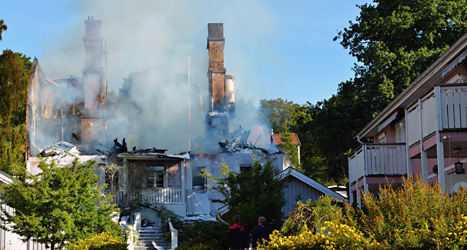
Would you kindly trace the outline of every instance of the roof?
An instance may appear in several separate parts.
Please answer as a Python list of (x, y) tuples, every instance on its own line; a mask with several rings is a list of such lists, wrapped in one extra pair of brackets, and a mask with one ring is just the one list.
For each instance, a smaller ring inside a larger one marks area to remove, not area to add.
[[(277, 145), (285, 143), (282, 140), (283, 135), (281, 134), (274, 134), (273, 137), (273, 143)], [(295, 133), (290, 133), (290, 137), (292, 138), (292, 142), (290, 143), (297, 145), (301, 145), (300, 141), (297, 134)]]
[(0, 172), (0, 183), (9, 184), (11, 184), (13, 182), (13, 178), (12, 176), (1, 171)]
[(322, 193), (327, 195), (337, 200), (338, 200), (342, 201), (346, 199), (344, 197), (338, 193), (328, 188), (322, 184), (309, 177), (304, 174), (293, 168), (289, 167), (278, 174), (278, 176), (291, 176), (297, 179), (319, 191)]
[(385, 121), (389, 117), (400, 108), (404, 108), (414, 103), (420, 97), (433, 89), (435, 85), (441, 83), (445, 69), (451, 66), (456, 60), (467, 48), (467, 32), (459, 39), (442, 55), (419, 76), (398, 96), (387, 106), (372, 120), (356, 135), (361, 138), (374, 136), (378, 131), (378, 125)]
[(179, 161), (185, 160), (189, 160), (190, 158), (190, 154), (191, 153), (187, 152), (176, 154), (167, 154), (156, 152), (148, 152), (140, 153), (128, 152), (126, 153), (122, 153), (118, 154), (118, 158), (131, 159), (135, 160), (154, 159), (162, 159), (181, 160)]

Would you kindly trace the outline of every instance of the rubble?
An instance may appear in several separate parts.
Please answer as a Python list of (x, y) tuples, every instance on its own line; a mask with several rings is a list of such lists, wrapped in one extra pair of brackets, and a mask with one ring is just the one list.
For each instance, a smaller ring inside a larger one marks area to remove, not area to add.
[(247, 142), (251, 131), (244, 131), (240, 125), (238, 130), (234, 132), (230, 140), (227, 139), (218, 143), (221, 148), (223, 153), (230, 153), (239, 152), (247, 150), (259, 150), (266, 154), (276, 154), (283, 153), (275, 147), (265, 148), (261, 147), (257, 147), (253, 144)]
[(78, 147), (70, 143), (64, 141), (60, 141), (47, 148), (40, 152), (40, 155), (45, 158), (45, 163), (49, 164), (53, 162), (60, 166), (69, 166), (73, 164), (74, 160), (78, 160), (79, 163), (84, 163), (90, 160), (96, 161), (98, 163), (103, 163), (107, 162), (107, 156), (103, 155), (85, 155), (80, 151)]

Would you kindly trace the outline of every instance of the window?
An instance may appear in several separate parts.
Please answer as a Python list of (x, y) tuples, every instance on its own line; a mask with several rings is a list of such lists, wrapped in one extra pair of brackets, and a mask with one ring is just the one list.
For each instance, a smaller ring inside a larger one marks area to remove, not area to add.
[(147, 177), (146, 186), (149, 187), (155, 187), (157, 188), (164, 187), (164, 182), (165, 184), (164, 178), (165, 180), (164, 175), (165, 175), (164, 166), (152, 166), (154, 167), (150, 167), (150, 170)]
[(192, 170), (192, 185), (193, 189), (204, 190), (205, 188), (206, 182), (206, 178), (201, 175), (202, 171), (206, 169), (203, 165), (203, 167), (197, 166), (199, 167), (193, 167)]
[(240, 172), (249, 172), (251, 169), (252, 165), (247, 163), (248, 164), (240, 164)]
[(380, 143), (386, 143), (386, 135), (387, 134), (383, 133), (378, 136), (379, 142)]

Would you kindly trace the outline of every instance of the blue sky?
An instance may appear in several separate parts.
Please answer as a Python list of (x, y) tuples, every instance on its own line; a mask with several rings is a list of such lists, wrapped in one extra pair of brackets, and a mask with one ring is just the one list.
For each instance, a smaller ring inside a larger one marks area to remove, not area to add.
[(187, 71), (187, 56), (190, 56), (191, 72), (194, 84), (207, 85), (207, 63), (206, 40), (208, 22), (224, 22), (225, 50), (225, 65), (228, 73), (236, 77), (238, 98), (256, 102), (260, 99), (284, 98), (303, 105), (308, 101), (314, 104), (335, 94), (339, 83), (353, 77), (351, 69), (355, 61), (341, 45), (333, 40), (338, 31), (349, 26), (348, 20), (354, 21), (360, 10), (354, 5), (368, 2), (359, 0), (255, 1), (184, 1), (180, 0), (166, 1), (121, 1), (75, 1), (57, 0), (29, 1), (1, 1), (0, 18), (4, 20), (9, 29), (2, 34), (3, 39), (0, 43), (0, 49), (10, 49), (39, 59), (45, 72), (55, 78), (80, 74), (82, 67), (82, 39), (84, 31), (83, 20), (91, 15), (103, 21), (103, 37), (109, 44), (109, 87), (117, 89), (128, 74), (148, 65), (164, 69), (167, 74), (182, 74)]

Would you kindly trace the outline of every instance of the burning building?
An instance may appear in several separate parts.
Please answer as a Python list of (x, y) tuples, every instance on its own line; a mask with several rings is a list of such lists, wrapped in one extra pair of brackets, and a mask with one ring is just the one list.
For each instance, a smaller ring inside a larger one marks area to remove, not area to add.
[[(207, 47), (209, 54), (208, 81), (209, 107), (201, 113), (199, 121), (204, 126), (202, 119), (206, 111), (206, 134), (196, 143), (201, 144), (216, 143), (216, 150), (203, 150), (203, 147), (196, 151), (174, 154), (162, 149), (136, 149), (133, 143), (127, 148), (124, 138), (121, 145), (115, 137), (110, 137), (109, 127), (117, 127), (122, 126), (109, 110), (106, 97), (106, 53), (101, 35), (102, 21), (89, 17), (85, 22), (85, 35), (83, 39), (85, 52), (84, 68), (81, 77), (55, 80), (50, 79), (42, 70), (37, 59), (34, 60), (29, 89), (27, 118), (28, 130), (28, 155), (35, 156), (41, 152), (43, 155), (54, 154), (59, 164), (67, 165), (75, 157), (94, 160), (102, 165), (113, 160), (118, 163), (121, 168), (118, 173), (115, 188), (117, 200), (128, 196), (132, 191), (130, 179), (133, 166), (142, 166), (145, 171), (145, 176), (136, 182), (144, 188), (145, 192), (134, 195), (149, 203), (163, 204), (181, 215), (216, 214), (219, 209), (219, 204), (213, 204), (209, 199), (218, 198), (219, 193), (206, 189), (206, 184), (211, 185), (215, 184), (200, 175), (202, 169), (219, 178), (219, 162), (224, 161), (232, 171), (247, 171), (254, 163), (253, 157), (260, 160), (262, 165), (271, 160), (278, 173), (284, 170), (283, 155), (271, 142), (271, 135), (268, 129), (261, 129), (262, 134), (240, 129), (230, 132), (230, 125), (235, 117), (235, 77), (226, 74), (224, 63), (224, 47), (225, 41), (222, 23), (208, 23)], [(163, 112), (143, 113), (142, 109), (156, 110), (154, 102), (144, 105), (140, 103), (130, 104), (141, 96), (132, 96), (127, 92), (122, 91), (116, 101), (122, 103), (117, 115), (126, 115), (132, 128), (121, 132), (130, 140), (135, 141), (143, 138), (152, 143), (166, 145), (171, 140), (181, 144), (183, 139), (188, 141), (190, 137), (176, 137), (178, 132), (175, 126), (158, 127), (147, 117), (155, 117), (160, 120), (165, 119), (165, 114), (174, 111), (163, 107)], [(302, 190), (316, 190), (316, 185), (300, 175), (298, 187), (290, 197), (294, 197)], [(39, 158), (30, 157), (27, 168), (31, 173), (38, 174)], [(160, 76), (151, 74), (141, 79), (136, 77), (130, 79), (128, 85), (158, 78)], [(157, 141), (148, 133), (168, 134), (168, 139)], [(143, 85), (138, 85), (139, 95), (144, 91), (148, 92)], [(69, 160), (65, 151), (74, 152)], [(295, 198), (290, 198), (290, 204), (295, 205)], [(105, 173), (100, 173), (102, 180), (106, 179)], [(316, 197), (325, 191), (315, 191)], [(290, 186), (295, 185), (291, 180)]]
[(82, 77), (56, 80), (50, 79), (42, 70), (37, 59), (34, 59), (28, 93), (27, 128), (27, 146), (29, 155), (36, 155), (45, 148), (58, 141), (64, 141), (79, 144), (86, 144), (90, 145), (105, 141), (105, 123), (103, 115), (106, 82), (104, 62), (105, 52), (101, 35), (102, 20), (95, 20), (92, 16), (85, 20), (85, 35), (83, 39), (85, 51), (85, 61)]

